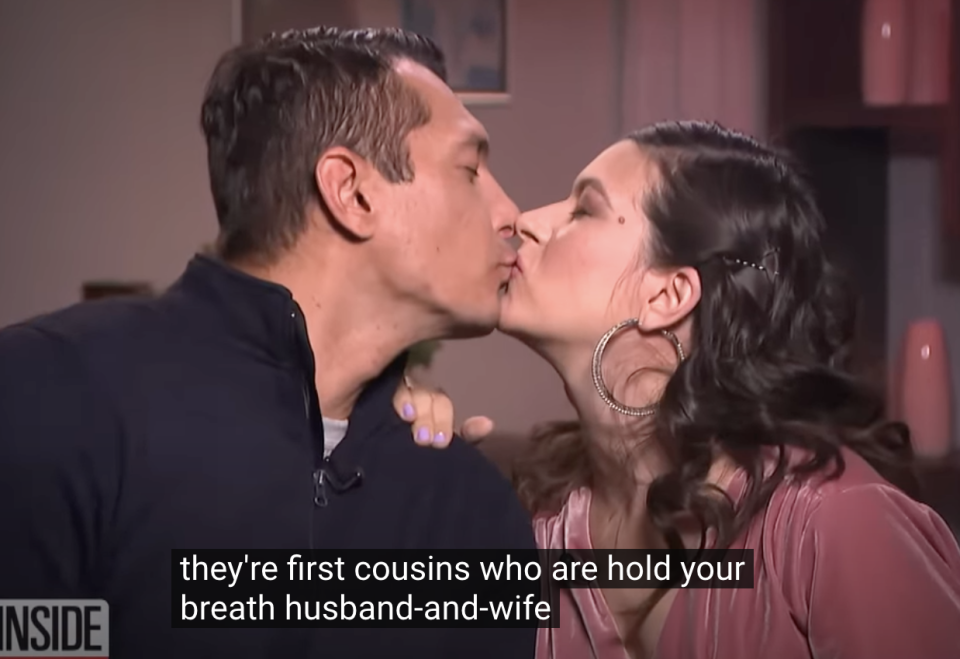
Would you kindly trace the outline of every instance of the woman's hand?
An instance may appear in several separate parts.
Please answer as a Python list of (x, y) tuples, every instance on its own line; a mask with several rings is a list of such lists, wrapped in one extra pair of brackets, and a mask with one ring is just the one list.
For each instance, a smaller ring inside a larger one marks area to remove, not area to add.
[[(406, 376), (394, 396), (395, 409), (400, 417), (411, 423), (415, 442), (422, 446), (431, 446), (435, 448), (446, 448), (450, 443), (454, 430), (454, 410), (452, 402), (442, 391), (414, 383)], [(486, 417), (478, 416), (466, 419), (460, 429), (460, 434), (466, 441), (477, 442), (490, 434), (494, 427), (493, 421)]]

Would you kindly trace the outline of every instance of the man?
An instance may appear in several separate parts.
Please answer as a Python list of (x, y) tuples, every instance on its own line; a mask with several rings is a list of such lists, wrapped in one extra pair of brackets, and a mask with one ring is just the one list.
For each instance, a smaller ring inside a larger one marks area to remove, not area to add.
[(519, 212), (487, 170), (487, 139), (482, 127), (444, 83), (443, 57), (431, 42), (396, 30), (314, 30), (275, 36), (225, 54), (212, 76), (202, 108), (212, 190), (220, 227), (217, 258), (197, 256), (171, 289), (154, 301), (103, 301), (76, 306), (0, 331), (0, 598), (105, 598), (111, 606), (111, 656), (141, 659), (183, 657), (532, 657), (534, 630), (171, 630), (171, 548), (535, 548), (530, 524), (507, 483), (478, 453), (458, 440), (452, 450), (423, 452), (409, 438), (410, 428), (394, 414), (391, 399), (401, 381), (405, 348), (428, 337), (481, 335), (492, 330), (499, 316), (499, 296), (516, 256), (504, 242)]

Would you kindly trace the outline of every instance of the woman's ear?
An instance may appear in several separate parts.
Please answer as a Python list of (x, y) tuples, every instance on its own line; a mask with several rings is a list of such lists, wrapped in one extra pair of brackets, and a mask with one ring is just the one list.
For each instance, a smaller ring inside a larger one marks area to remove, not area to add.
[(372, 176), (372, 167), (367, 161), (348, 149), (335, 147), (322, 154), (315, 167), (315, 181), (320, 195), (329, 212), (331, 221), (342, 231), (357, 240), (366, 240), (373, 236), (376, 228), (376, 216), (371, 199), (371, 191), (374, 187)]
[(668, 329), (677, 325), (690, 314), (699, 302), (701, 297), (701, 280), (695, 268), (686, 267), (685, 268), (657, 271), (652, 270), (647, 273), (643, 288), (646, 299), (640, 314), (640, 326), (646, 330)]

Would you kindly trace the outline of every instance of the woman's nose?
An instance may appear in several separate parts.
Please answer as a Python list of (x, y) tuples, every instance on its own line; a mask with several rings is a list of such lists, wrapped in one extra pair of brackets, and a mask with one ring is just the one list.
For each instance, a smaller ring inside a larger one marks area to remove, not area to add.
[(516, 229), (521, 241), (531, 241), (537, 243), (541, 242), (540, 230), (538, 232), (538, 224), (536, 220), (536, 211), (529, 211), (520, 215), (516, 225)]

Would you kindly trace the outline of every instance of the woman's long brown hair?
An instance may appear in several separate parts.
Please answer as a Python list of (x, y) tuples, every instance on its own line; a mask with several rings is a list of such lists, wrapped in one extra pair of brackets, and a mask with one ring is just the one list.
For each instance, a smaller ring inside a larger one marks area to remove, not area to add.
[[(717, 548), (728, 547), (763, 508), (789, 472), (837, 477), (844, 470), (843, 447), (858, 453), (885, 478), (912, 494), (916, 491), (908, 427), (885, 418), (883, 389), (853, 375), (851, 357), (855, 339), (857, 301), (827, 257), (822, 244), (824, 221), (808, 187), (786, 157), (740, 134), (698, 121), (656, 124), (629, 137), (657, 166), (660, 181), (645, 194), (643, 208), (652, 228), (645, 259), (655, 267), (695, 267), (700, 275), (702, 295), (693, 313), (691, 353), (670, 378), (659, 401), (651, 433), (671, 465), (646, 491), (646, 505), (651, 519), (671, 547), (680, 548), (678, 521), (693, 518), (705, 529), (714, 529)], [(514, 478), (521, 498), (533, 513), (556, 512), (572, 490), (614, 478), (609, 461), (598, 460), (576, 422), (548, 425), (535, 434), (529, 455), (518, 463)], [(746, 487), (737, 505), (705, 482), (718, 452), (730, 457), (746, 474)], [(798, 465), (787, 465), (788, 447), (802, 448), (809, 459)], [(632, 466), (621, 461), (615, 468), (627, 471)], [(773, 454), (776, 468), (765, 468)]]

